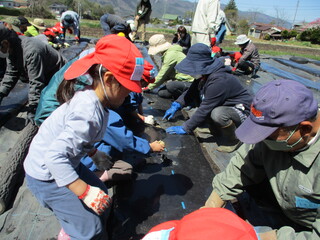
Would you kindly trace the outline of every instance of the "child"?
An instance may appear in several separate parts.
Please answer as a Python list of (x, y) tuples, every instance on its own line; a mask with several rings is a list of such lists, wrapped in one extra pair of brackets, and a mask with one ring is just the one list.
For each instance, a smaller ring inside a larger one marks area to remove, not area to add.
[[(154, 125), (155, 123), (154, 118), (152, 115), (144, 116), (142, 107), (143, 97), (141, 93), (139, 93), (131, 92), (124, 102), (116, 111), (121, 117), (124, 121), (126, 126), (130, 127), (134, 132), (134, 126), (136, 126), (136, 124), (140, 122), (149, 124)], [(155, 71), (153, 65), (146, 61), (145, 60), (144, 68), (145, 66), (145, 71), (143, 75), (141, 80), (141, 84), (142, 88), (147, 87), (149, 83), (153, 83), (155, 80)]]
[[(141, 92), (140, 80), (144, 69), (142, 56), (138, 49), (127, 39), (114, 35), (110, 35), (100, 39), (97, 43), (95, 52), (91, 53), (73, 63), (64, 74), (65, 80), (60, 86), (57, 92), (57, 100), (65, 103), (58, 108), (44, 121), (30, 146), (29, 152), (25, 160), (24, 165), (28, 187), (42, 204), (54, 212), (63, 228), (61, 233), (65, 232), (72, 239), (107, 239), (105, 228), (105, 222), (108, 216), (111, 200), (107, 193), (107, 188), (94, 174), (80, 163), (80, 159), (86, 154), (90, 154), (94, 159), (101, 159), (104, 155), (92, 147), (94, 143), (101, 140), (106, 129), (108, 116), (108, 112), (104, 108), (116, 108), (120, 106), (130, 91)], [(75, 78), (85, 74), (86, 74), (93, 84), (80, 91), (74, 91)]]

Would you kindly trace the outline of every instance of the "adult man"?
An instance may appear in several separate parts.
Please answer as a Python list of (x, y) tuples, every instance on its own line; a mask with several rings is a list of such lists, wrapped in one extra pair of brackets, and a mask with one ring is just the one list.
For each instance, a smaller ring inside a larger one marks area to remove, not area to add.
[(129, 39), (129, 34), (131, 31), (129, 24), (123, 19), (119, 16), (114, 14), (112, 14), (107, 13), (100, 17), (100, 23), (105, 35), (114, 34), (118, 34), (116, 33), (122, 32), (126, 35), (124, 36)]
[(18, 81), (20, 77), (27, 77), (29, 80), (28, 115), (28, 119), (32, 120), (37, 107), (41, 91), (48, 83), (50, 79), (54, 74), (57, 71), (65, 64), (65, 59), (54, 49), (49, 45), (44, 43), (37, 39), (24, 36), (18, 36), (14, 31), (10, 30), (2, 24), (0, 26), (0, 46), (1, 44), (0, 55), (1, 58), (7, 58), (7, 66), (5, 74), (1, 82), (0, 89), (0, 105), (3, 98), (8, 95)]
[(46, 28), (44, 23), (43, 19), (39, 18), (35, 18), (33, 22), (32, 21), (31, 26), (28, 26), (26, 31), (24, 33), (25, 36), (32, 37), (38, 36), (40, 32), (40, 30), (44, 30)]
[[(148, 52), (150, 56), (159, 54), (162, 55), (162, 66), (157, 75), (154, 83), (148, 85), (147, 90), (153, 90), (160, 86), (160, 85), (165, 84), (158, 92), (158, 96), (165, 98), (172, 98), (177, 99), (190, 85), (194, 78), (189, 75), (184, 74), (176, 71), (174, 67), (186, 57), (181, 46), (177, 44), (171, 45), (165, 38), (163, 34), (156, 34), (149, 38), (149, 43), (150, 47)], [(172, 79), (174, 81), (167, 82)]]
[(31, 25), (28, 20), (24, 17), (22, 16), (18, 16), (20, 17), (10, 17), (5, 19), (4, 22), (5, 22), (11, 25), (12, 29), (19, 35), (23, 35), (26, 30), (27, 32), (27, 28)]
[(79, 16), (76, 12), (69, 10), (62, 13), (60, 21), (63, 28), (63, 41), (65, 38), (66, 32), (67, 30), (71, 32), (69, 33), (72, 33), (71, 27), (73, 30), (74, 38), (78, 43), (80, 40), (80, 29)]
[(249, 110), (252, 98), (247, 90), (243, 87), (238, 79), (230, 73), (230, 70), (217, 58), (211, 58), (211, 49), (203, 43), (198, 43), (191, 46), (188, 52), (187, 57), (180, 62), (176, 67), (177, 71), (187, 74), (193, 75), (195, 78), (191, 85), (172, 105), (165, 113), (164, 118), (170, 119), (174, 116), (175, 112), (185, 106), (196, 105), (198, 108), (192, 117), (181, 126), (175, 126), (167, 128), (167, 132), (171, 134), (186, 134), (191, 133), (197, 127), (208, 120), (213, 129), (215, 129), (214, 134), (216, 137), (220, 131), (224, 141), (219, 141), (220, 146), (216, 149), (223, 152), (232, 152), (241, 144), (235, 135), (235, 129), (242, 123), (249, 113)]
[[(226, 201), (236, 198), (246, 190), (255, 199), (259, 206), (259, 210), (266, 214), (255, 221), (262, 221), (258, 225), (269, 226), (275, 230), (265, 232), (260, 234), (260, 239), (296, 240), (301, 239), (309, 240), (320, 239), (320, 216), (319, 212), (320, 200), (319, 170), (320, 164), (320, 142), (319, 138), (320, 118), (318, 104), (311, 91), (301, 84), (291, 80), (276, 80), (268, 83), (258, 91), (252, 103), (250, 116), (245, 121), (236, 131), (237, 137), (245, 143), (231, 160), (225, 171), (215, 176), (213, 180), (213, 190), (205, 205), (209, 207), (222, 207)], [(253, 220), (252, 225), (257, 225)], [(258, 211), (252, 214), (257, 215)]]
[(240, 55), (237, 51), (235, 54), (236, 56), (237, 52), (239, 57), (238, 60), (235, 56), (235, 62), (233, 70), (234, 72), (237, 68), (244, 72), (244, 74), (252, 74), (253, 77), (259, 69), (260, 67), (260, 59), (259, 55), (258, 50), (256, 47), (249, 38), (245, 35), (239, 35), (236, 40), (235, 44), (236, 44), (241, 48), (240, 51)]
[(136, 37), (137, 32), (139, 27), (141, 26), (142, 30), (142, 33), (141, 40), (144, 41), (147, 39), (145, 38), (146, 32), (146, 24), (148, 24), (150, 20), (150, 16), (152, 11), (150, 0), (140, 0), (136, 8), (134, 23), (134, 30), (132, 36), (132, 40), (134, 41)]
[(220, 28), (222, 18), (220, 18), (220, 0), (199, 0), (197, 6), (193, 20), (192, 26), (191, 30), (193, 34), (192, 33), (191, 45), (198, 43), (203, 43), (210, 46), (210, 39), (217, 33)]

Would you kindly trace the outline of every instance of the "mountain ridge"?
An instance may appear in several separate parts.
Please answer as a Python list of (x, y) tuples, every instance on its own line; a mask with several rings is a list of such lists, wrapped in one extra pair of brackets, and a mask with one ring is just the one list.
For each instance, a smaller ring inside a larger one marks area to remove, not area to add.
[[(196, 6), (196, 2), (191, 2), (184, 0), (150, 0), (152, 7), (152, 11), (151, 18), (161, 18), (165, 14), (172, 14), (184, 17), (186, 12), (195, 11)], [(125, 18), (133, 18), (135, 12), (136, 6), (140, 0), (89, 0), (92, 2), (96, 2), (102, 5), (112, 5), (116, 14)], [(238, 13), (239, 19), (247, 19), (250, 23), (255, 22), (266, 23), (277, 22), (277, 19), (273, 17), (260, 12), (240, 11), (239, 9)], [(289, 28), (291, 27), (291, 23), (284, 21), (283, 27)], [(223, 10), (226, 4), (221, 4)]]

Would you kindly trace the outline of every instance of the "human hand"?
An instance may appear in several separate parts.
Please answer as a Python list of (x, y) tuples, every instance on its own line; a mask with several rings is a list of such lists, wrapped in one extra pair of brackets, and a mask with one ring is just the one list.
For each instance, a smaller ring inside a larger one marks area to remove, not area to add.
[(166, 129), (166, 131), (167, 133), (172, 134), (183, 135), (188, 133), (183, 129), (183, 126), (173, 126)]
[(28, 112), (27, 115), (26, 121), (25, 122), (25, 126), (26, 126), (30, 123), (33, 125), (35, 125), (35, 119), (34, 121), (35, 115), (36, 114), (32, 112)]
[(136, 17), (135, 15), (135, 20), (138, 21), (140, 17), (137, 15)]
[(275, 230), (271, 230), (273, 231), (270, 231), (262, 233), (258, 233), (259, 239), (260, 240), (277, 240), (277, 235)]
[(112, 160), (112, 157), (108, 155), (104, 152), (100, 151), (96, 149), (93, 152), (93, 153), (87, 155), (92, 159), (94, 163), (100, 171), (101, 170), (108, 170), (112, 167), (114, 163), (110, 160)]
[(206, 205), (201, 208), (207, 207), (208, 208), (219, 208), (224, 207), (226, 203), (224, 202), (226, 201), (222, 200), (220, 196), (214, 191), (213, 190), (209, 197), (206, 201), (205, 204)]
[(165, 143), (162, 141), (155, 141), (151, 143), (150, 144), (150, 148), (151, 148), (153, 152), (160, 152), (164, 151), (165, 147)]
[(156, 124), (155, 123), (154, 116), (153, 115), (149, 115), (145, 117), (144, 118), (144, 123), (152, 125)]
[(170, 108), (166, 111), (164, 116), (162, 120), (166, 119), (169, 120), (172, 118), (173, 118), (173, 117), (177, 111), (181, 109), (181, 105), (177, 102), (173, 102)]
[(100, 188), (88, 185), (87, 184), (87, 188), (85, 191), (82, 195), (78, 197), (81, 200), (91, 209), (96, 213), (99, 215), (103, 214), (104, 211), (111, 206), (112, 199), (102, 190)]

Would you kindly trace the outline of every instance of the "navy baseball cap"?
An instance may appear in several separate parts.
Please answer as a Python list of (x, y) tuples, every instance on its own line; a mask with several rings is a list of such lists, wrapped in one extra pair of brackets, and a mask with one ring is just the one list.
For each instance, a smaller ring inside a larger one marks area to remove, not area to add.
[(251, 107), (250, 116), (240, 125), (236, 131), (236, 135), (240, 141), (250, 144), (254, 144), (260, 142), (269, 136), (280, 127), (294, 126), (301, 122), (316, 116), (318, 109), (318, 102), (313, 96), (313, 94), (311, 90), (307, 88), (302, 84), (292, 80), (281, 79), (272, 81), (263, 86), (255, 95)]

